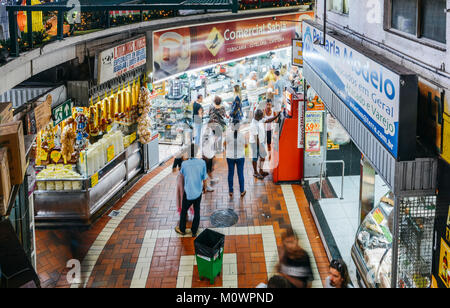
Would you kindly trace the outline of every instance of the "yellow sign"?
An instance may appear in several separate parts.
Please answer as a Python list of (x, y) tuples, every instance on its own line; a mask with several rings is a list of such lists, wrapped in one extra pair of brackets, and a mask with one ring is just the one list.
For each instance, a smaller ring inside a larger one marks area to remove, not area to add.
[(80, 152), (80, 163), (83, 164), (84, 164), (84, 153), (82, 152)]
[(442, 239), (441, 240), (441, 245), (439, 267), (439, 276), (444, 284), (448, 289), (450, 286), (450, 269), (449, 265), (450, 259), (450, 249), (446, 242)]
[(211, 31), (206, 41), (205, 40), (205, 44), (207, 48), (211, 53), (214, 57), (216, 56), (224, 44), (225, 40), (219, 30), (215, 27), (211, 30)]
[(53, 162), (58, 163), (61, 158), (62, 155), (61, 154), (59, 151), (52, 151), (51, 154), (51, 158)]
[(48, 157), (48, 153), (46, 151), (42, 150), (41, 151), (39, 159), (40, 157), (40, 161), (46, 161)]
[(136, 132), (134, 132), (134, 133), (130, 135), (130, 144), (132, 144), (136, 139)]
[(107, 132), (110, 132), (112, 128), (111, 124), (110, 126), (109, 124), (107, 127)]
[(93, 188), (97, 185), (99, 180), (98, 175), (98, 173), (95, 173), (91, 178), (91, 188)]
[(443, 131), (443, 139), (442, 156), (449, 164), (450, 162), (450, 116), (444, 113), (443, 116), (443, 126), (444, 124)]
[(372, 216), (373, 216), (374, 220), (379, 224), (381, 224), (384, 219), (384, 215), (382, 213), (380, 209), (379, 209), (375, 210), (375, 211)]
[(112, 146), (108, 147), (107, 152), (107, 161), (110, 162), (113, 158), (114, 160), (115, 154), (114, 145), (110, 145)]

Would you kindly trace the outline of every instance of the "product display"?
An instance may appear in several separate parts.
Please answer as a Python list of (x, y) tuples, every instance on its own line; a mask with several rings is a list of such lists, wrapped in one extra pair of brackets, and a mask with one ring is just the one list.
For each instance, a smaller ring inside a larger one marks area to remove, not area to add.
[(72, 170), (71, 171), (72, 166), (62, 165), (49, 165), (46, 169), (42, 170), (36, 178), (37, 180), (37, 189), (43, 191), (63, 191), (81, 190), (82, 186), (81, 182), (82, 178), (80, 174)]
[(353, 258), (359, 269), (363, 270), (358, 273), (367, 280), (368, 284), (372, 287), (390, 288), (391, 284), (392, 248), (393, 237), (390, 228), (393, 211), (393, 207), (387, 203), (381, 202), (380, 205), (367, 215), (357, 233), (356, 239), (356, 243), (353, 248), (352, 252)]

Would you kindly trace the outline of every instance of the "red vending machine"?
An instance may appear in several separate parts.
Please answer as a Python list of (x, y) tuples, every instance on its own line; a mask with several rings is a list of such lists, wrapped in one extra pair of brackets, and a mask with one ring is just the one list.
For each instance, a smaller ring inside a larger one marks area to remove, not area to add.
[(303, 181), (304, 171), (304, 95), (300, 93), (295, 93), (293, 89), (288, 89), (286, 95), (285, 107), (280, 118), (279, 125), (279, 133), (275, 138), (273, 150), (273, 178), (275, 183), (295, 183)]

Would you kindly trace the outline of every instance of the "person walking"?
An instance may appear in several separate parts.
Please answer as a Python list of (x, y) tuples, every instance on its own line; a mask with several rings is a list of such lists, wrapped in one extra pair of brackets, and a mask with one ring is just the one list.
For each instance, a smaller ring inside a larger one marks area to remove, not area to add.
[[(273, 129), (274, 125), (273, 121), (271, 122), (265, 123), (266, 136), (267, 140), (267, 146), (269, 154), (269, 157), (271, 157), (272, 146), (271, 148), (272, 143)], [(266, 106), (264, 110), (264, 121), (270, 120), (272, 118), (278, 115), (275, 113), (272, 107), (272, 101), (271, 99), (267, 99)]]
[(274, 102), (273, 100), (274, 106), (273, 105), (275, 113), (276, 112), (280, 112), (282, 108), (283, 103), (283, 99), (285, 86), (283, 81), (281, 77), (280, 71), (275, 71), (276, 80), (274, 84)]
[(308, 254), (304, 249), (300, 247), (298, 238), (294, 231), (290, 228), (283, 234), (282, 239), (284, 251), (279, 263), (276, 267), (276, 269), (279, 275), (287, 279), (294, 288), (310, 288), (313, 280), (313, 274), (310, 261), (310, 258)]
[(246, 195), (245, 186), (244, 172), (245, 160), (245, 150), (248, 146), (244, 134), (240, 130), (240, 123), (234, 124), (227, 130), (224, 145), (226, 154), (228, 169), (228, 177), (229, 193), (230, 197), (233, 197), (234, 191), (234, 177), (235, 167), (237, 168), (240, 190), (240, 196), (243, 197)]
[[(184, 176), (184, 191), (179, 225), (174, 229), (177, 233), (184, 236), (187, 233), (192, 233), (192, 237), (196, 237), (198, 231), (200, 220), (200, 206), (202, 198), (202, 192), (205, 192), (207, 175), (205, 162), (203, 160), (196, 158), (197, 146), (193, 143), (190, 150), (191, 158), (183, 162), (180, 173)], [(191, 230), (186, 230), (186, 219), (188, 210), (192, 205), (194, 208), (194, 217)]]
[(247, 79), (246, 84), (247, 96), (250, 107), (250, 113), (249, 118), (253, 118), (255, 112), (258, 107), (259, 100), (258, 95), (258, 80), (257, 82), (258, 77), (257, 72), (253, 71), (252, 71), (249, 76), (248, 81)]
[(198, 146), (200, 146), (202, 131), (203, 122), (204, 110), (202, 105), (203, 101), (203, 95), (199, 94), (197, 98), (197, 101), (194, 102), (193, 107), (194, 138), (194, 143)]
[(230, 118), (232, 119), (232, 123), (235, 124), (241, 122), (243, 118), (242, 105), (242, 98), (241, 89), (239, 85), (235, 85), (234, 88), (234, 96), (235, 96), (230, 113)]
[(205, 161), (207, 170), (208, 178), (206, 188), (206, 192), (213, 192), (215, 188), (211, 187), (218, 181), (213, 178), (213, 170), (214, 158), (216, 154), (216, 142), (214, 133), (212, 128), (208, 125), (203, 134), (202, 139), (202, 159)]
[(346, 263), (341, 259), (333, 259), (330, 264), (329, 275), (326, 279), (325, 288), (353, 288), (349, 275), (348, 269)]
[(222, 153), (222, 136), (227, 124), (225, 119), (230, 117), (226, 114), (226, 110), (222, 103), (222, 99), (217, 95), (214, 100), (214, 106), (210, 107), (209, 114), (210, 119), (208, 124), (212, 129), (215, 137), (216, 143), (216, 152)]

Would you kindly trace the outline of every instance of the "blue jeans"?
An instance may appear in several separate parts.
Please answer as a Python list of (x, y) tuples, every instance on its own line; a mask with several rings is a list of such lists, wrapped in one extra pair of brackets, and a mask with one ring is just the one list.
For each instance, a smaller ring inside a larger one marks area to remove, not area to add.
[(232, 193), (234, 192), (233, 186), (235, 165), (237, 166), (237, 169), (240, 187), (240, 191), (242, 194), (245, 190), (244, 176), (244, 172), (245, 158), (237, 159), (231, 159), (227, 158), (228, 170), (228, 176), (229, 192)]
[(200, 146), (201, 142), (202, 128), (202, 123), (194, 123), (194, 143), (195, 145)]

